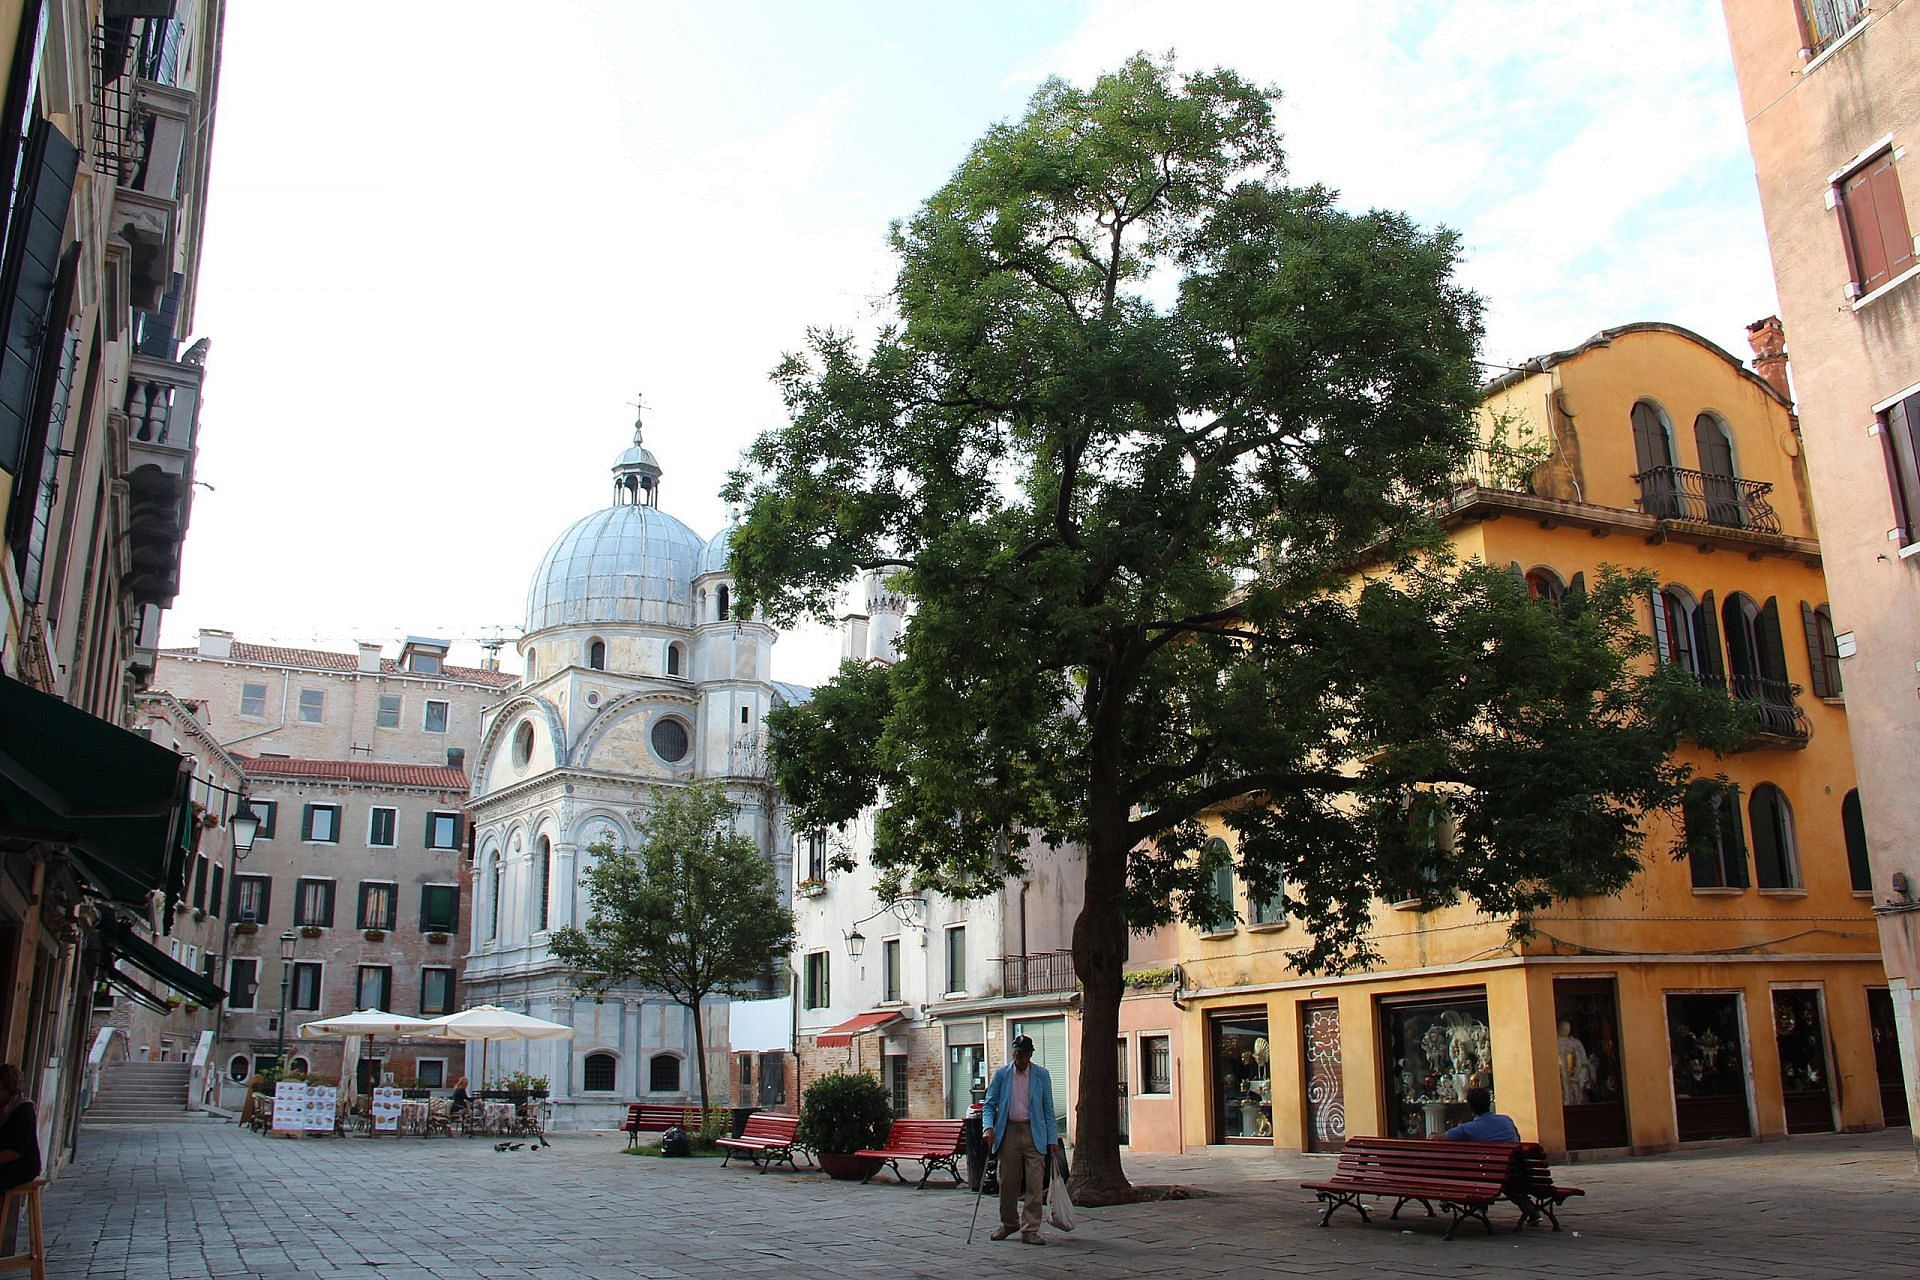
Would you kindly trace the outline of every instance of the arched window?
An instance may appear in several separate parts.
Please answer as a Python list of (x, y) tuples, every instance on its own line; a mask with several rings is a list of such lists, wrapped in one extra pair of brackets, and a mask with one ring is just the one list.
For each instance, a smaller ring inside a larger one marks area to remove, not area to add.
[(582, 1088), (584, 1092), (614, 1092), (617, 1087), (617, 1059), (612, 1053), (597, 1052), (587, 1055), (584, 1060)]
[(228, 1074), (230, 1079), (237, 1083), (246, 1081), (252, 1074), (250, 1057), (244, 1055), (236, 1055), (230, 1061)]
[(1722, 610), (1731, 694), (1759, 704), (1762, 731), (1797, 735), (1797, 725), (1793, 705), (1794, 688), (1787, 675), (1776, 599), (1770, 598), (1763, 608), (1742, 592), (1729, 596)]
[(489, 902), (489, 909), (487, 939), (490, 941), (498, 939), (503, 879), (502, 874), (502, 861), (499, 853), (495, 850), (489, 857), (486, 885)]
[(1843, 799), (1842, 810), (1843, 828), (1851, 889), (1857, 893), (1870, 893), (1873, 887), (1868, 844), (1859, 794), (1856, 789), (1849, 791)]
[(1833, 698), (1841, 696), (1843, 687), (1837, 640), (1828, 604), (1812, 606), (1802, 600), (1800, 606), (1809, 662), (1811, 688), (1816, 697)]
[(1682, 803), (1692, 882), (1694, 888), (1745, 888), (1749, 885), (1745, 841), (1736, 789), (1705, 779), (1696, 779), (1689, 787)]
[(305, 1075), (311, 1071), (309, 1060), (304, 1057), (294, 1057), (288, 1064), (289, 1071), (295, 1074)]
[(605, 670), (606, 648), (604, 641), (596, 638), (589, 643), (587, 654), (587, 663), (589, 668), (595, 670)]
[(651, 1058), (649, 1065), (649, 1091), (654, 1092), (678, 1092), (681, 1087), (681, 1064), (679, 1058), (670, 1054), (657, 1054)]
[(552, 852), (550, 840), (542, 835), (536, 847), (536, 874), (538, 886), (538, 910), (534, 922), (535, 931), (543, 931), (550, 927), (550, 905), (552, 874)]
[(1528, 571), (1524, 576), (1530, 598), (1547, 600), (1551, 603), (1559, 603), (1566, 594), (1566, 586), (1555, 571), (1545, 566), (1540, 566)]
[(529, 685), (536, 682), (538, 663), (536, 650), (529, 649), (526, 655), (526, 668), (525, 683)]
[(1643, 400), (1635, 404), (1631, 412), (1637, 471), (1635, 478), (1640, 487), (1640, 505), (1647, 514), (1666, 519), (1675, 518), (1679, 513), (1678, 491), (1673, 461), (1670, 429), (1664, 413), (1653, 403)]
[(1734, 465), (1731, 435), (1724, 423), (1713, 414), (1703, 413), (1696, 418), (1694, 432), (1702, 479), (1706, 521), (1726, 527), (1742, 527), (1745, 522)]
[(1213, 901), (1210, 917), (1203, 931), (1207, 933), (1228, 933), (1235, 928), (1236, 920), (1233, 866), (1231, 852), (1226, 842), (1216, 837), (1209, 840), (1203, 852), (1203, 859), (1210, 864), (1209, 885)]
[(1724, 668), (1721, 660), (1719, 635), (1711, 593), (1697, 603), (1684, 588), (1671, 584), (1653, 593), (1652, 610), (1656, 657), (1661, 664), (1673, 666), (1690, 674), (1701, 684), (1716, 687), (1724, 685)]
[(723, 584), (717, 587), (715, 592), (716, 604), (716, 619), (725, 620), (729, 615), (729, 588)]
[(682, 662), (682, 649), (678, 643), (668, 645), (666, 663), (666, 674), (676, 676), (681, 674)]
[(1762, 783), (1754, 788), (1749, 804), (1757, 886), (1764, 889), (1797, 889), (1802, 887), (1798, 869), (1791, 807), (1783, 792), (1772, 783)]

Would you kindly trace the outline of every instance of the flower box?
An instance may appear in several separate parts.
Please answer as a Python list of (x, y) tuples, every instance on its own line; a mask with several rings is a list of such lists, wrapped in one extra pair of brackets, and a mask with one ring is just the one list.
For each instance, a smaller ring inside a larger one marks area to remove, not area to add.
[(301, 936), (308, 938), (318, 938), (324, 935), (322, 927), (313, 925), (301, 926)]
[(259, 933), (259, 925), (254, 922), (247, 921), (238, 923), (234, 927), (235, 934), (248, 935)]
[(385, 939), (386, 935), (386, 930), (375, 928), (369, 928), (364, 931), (365, 938), (370, 941), (381, 941)]
[(449, 936), (446, 932), (440, 931), (432, 931), (426, 934), (426, 941), (433, 944), (444, 944), (449, 941)]
[(805, 898), (818, 897), (826, 891), (826, 883), (823, 879), (811, 878), (800, 881), (795, 888), (795, 896)]

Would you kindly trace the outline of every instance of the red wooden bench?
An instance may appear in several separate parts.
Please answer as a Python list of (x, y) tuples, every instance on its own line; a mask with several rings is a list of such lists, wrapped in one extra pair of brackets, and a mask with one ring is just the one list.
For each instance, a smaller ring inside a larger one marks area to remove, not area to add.
[(1393, 1219), (1408, 1202), (1420, 1202), (1432, 1216), (1436, 1204), (1452, 1216), (1444, 1238), (1452, 1240), (1461, 1222), (1475, 1217), (1492, 1233), (1486, 1210), (1504, 1194), (1516, 1153), (1521, 1144), (1349, 1137), (1332, 1179), (1303, 1183), (1325, 1207), (1319, 1224), (1324, 1227), (1337, 1207), (1351, 1206), (1370, 1223), (1363, 1197), (1394, 1197)]
[(690, 1133), (696, 1132), (701, 1126), (700, 1111), (698, 1107), (647, 1104), (629, 1104), (626, 1122), (620, 1127), (628, 1136), (628, 1149), (637, 1149), (640, 1132), (663, 1132), (669, 1128), (680, 1127)]
[(727, 1149), (722, 1168), (726, 1166), (733, 1154), (746, 1154), (761, 1173), (781, 1161), (797, 1169), (793, 1156), (800, 1145), (797, 1141), (798, 1116), (755, 1111), (747, 1120), (740, 1136), (717, 1139), (717, 1145)]
[(882, 1166), (889, 1167), (903, 1183), (905, 1179), (898, 1166), (899, 1160), (914, 1160), (922, 1164), (922, 1175), (917, 1187), (924, 1188), (935, 1169), (945, 1169), (958, 1185), (962, 1180), (957, 1163), (964, 1149), (964, 1120), (922, 1120), (898, 1119), (893, 1122), (881, 1147), (854, 1153), (881, 1161), (864, 1181), (870, 1180)]

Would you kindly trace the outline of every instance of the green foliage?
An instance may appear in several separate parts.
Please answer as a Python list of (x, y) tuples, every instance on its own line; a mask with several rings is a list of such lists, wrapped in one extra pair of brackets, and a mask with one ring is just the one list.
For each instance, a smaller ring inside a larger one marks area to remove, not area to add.
[(798, 1141), (820, 1152), (831, 1154), (851, 1154), (860, 1150), (880, 1148), (892, 1124), (891, 1099), (885, 1087), (872, 1074), (836, 1072), (816, 1078), (804, 1091), (797, 1134)]
[(1174, 980), (1178, 972), (1177, 967), (1158, 967), (1129, 970), (1122, 974), (1122, 982), (1129, 988), (1141, 990), (1150, 990), (1166, 984)]
[(576, 969), (575, 988), (582, 994), (601, 995), (614, 984), (633, 983), (659, 990), (696, 1014), (694, 1021), (703, 1107), (709, 1095), (700, 1004), (711, 995), (741, 995), (793, 941), (793, 922), (776, 889), (769, 862), (750, 837), (735, 829), (736, 808), (719, 783), (695, 782), (683, 790), (658, 792), (641, 834), (640, 848), (630, 854), (600, 840), (588, 848), (594, 862), (584, 874), (591, 909), (586, 927), (555, 930), (551, 945), (555, 956)]

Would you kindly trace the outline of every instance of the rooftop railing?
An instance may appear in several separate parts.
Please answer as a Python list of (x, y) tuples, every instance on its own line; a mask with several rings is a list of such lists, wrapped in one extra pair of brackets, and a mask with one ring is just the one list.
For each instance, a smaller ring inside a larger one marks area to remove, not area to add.
[(1632, 477), (1640, 487), (1639, 505), (1644, 512), (1664, 520), (1677, 520), (1776, 534), (1782, 532), (1778, 517), (1767, 499), (1772, 484), (1669, 466), (1651, 468)]

